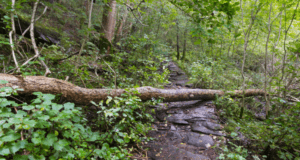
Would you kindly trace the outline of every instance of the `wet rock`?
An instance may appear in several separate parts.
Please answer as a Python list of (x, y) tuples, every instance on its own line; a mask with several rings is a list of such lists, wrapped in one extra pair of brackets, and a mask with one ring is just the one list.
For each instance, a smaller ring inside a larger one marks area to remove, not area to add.
[(183, 142), (184, 142), (191, 145), (198, 147), (209, 148), (214, 145), (214, 141), (213, 140), (211, 136), (210, 138), (210, 136), (197, 133), (189, 132), (191, 133), (186, 134), (184, 140), (183, 138)]
[(221, 130), (223, 127), (220, 125), (215, 123), (209, 122), (206, 122), (202, 123), (203, 126), (211, 130), (216, 130), (214, 131), (218, 130)]
[(206, 104), (200, 100), (192, 100), (194, 101), (189, 101), (173, 102), (169, 102), (168, 105), (169, 108), (189, 108), (194, 107), (200, 105), (204, 104), (202, 105)]
[(177, 117), (167, 117), (167, 121), (172, 122), (170, 123), (181, 124), (185, 124), (186, 125), (190, 123), (182, 119), (180, 119)]
[(193, 124), (192, 127), (192, 131), (197, 132), (203, 133), (206, 134), (210, 134), (220, 136), (225, 136), (225, 134), (223, 134), (223, 133), (219, 131), (215, 131), (207, 128), (205, 126), (204, 127), (200, 121), (200, 123), (198, 122), (197, 124), (197, 122)]
[(173, 125), (172, 124), (170, 130), (172, 131), (176, 131), (177, 130), (175, 126)]
[(182, 137), (180, 133), (179, 135), (179, 132), (168, 132), (166, 136), (167, 139), (168, 137), (170, 141), (175, 141), (173, 140), (180, 141), (181, 141)]
[(157, 129), (160, 130), (169, 130), (170, 129), (170, 125), (167, 123), (157, 123)]
[(160, 122), (161, 120), (161, 122), (166, 120), (167, 115), (164, 110), (157, 110), (156, 113), (156, 117)]
[(207, 160), (211, 159), (209, 157), (197, 154), (178, 148), (172, 145), (158, 145), (155, 147), (148, 151), (148, 156), (152, 158), (154, 160)]

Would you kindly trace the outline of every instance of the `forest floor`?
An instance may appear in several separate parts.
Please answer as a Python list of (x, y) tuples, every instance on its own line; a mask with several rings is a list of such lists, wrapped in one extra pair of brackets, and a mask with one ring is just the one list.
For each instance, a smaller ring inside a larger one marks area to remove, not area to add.
[[(147, 135), (156, 139), (147, 143), (143, 143), (143, 147), (148, 149), (146, 156), (148, 156), (139, 159), (164, 160), (174, 159), (179, 160), (215, 160), (218, 156), (216, 149), (211, 148), (214, 146), (219, 146), (224, 139), (223, 137), (225, 134), (221, 131), (223, 126), (219, 124), (219, 119), (216, 113), (216, 108), (211, 101), (205, 101), (198, 100), (194, 101), (172, 102), (166, 103), (162, 103), (156, 106), (153, 106), (156, 112), (153, 116), (155, 120), (152, 126), (155, 129)], [(169, 62), (168, 67), (170, 71), (169, 80), (171, 83), (165, 86), (166, 89), (171, 89), (192, 88), (187, 83), (189, 80), (187, 75), (173, 62)]]

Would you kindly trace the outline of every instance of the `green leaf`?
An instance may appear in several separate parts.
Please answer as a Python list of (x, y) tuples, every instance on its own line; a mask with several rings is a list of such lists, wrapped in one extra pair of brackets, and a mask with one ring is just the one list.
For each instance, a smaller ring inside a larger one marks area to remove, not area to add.
[(3, 17), (8, 20), (10, 19), (10, 17), (6, 15)]
[(109, 96), (106, 98), (108, 98), (106, 102), (106, 104), (110, 104), (109, 103), (112, 99), (113, 98)]
[(71, 103), (69, 102), (64, 104), (64, 108), (67, 110), (71, 110), (74, 109), (74, 105), (75, 107), (74, 103)]
[(20, 118), (10, 118), (8, 122), (15, 124), (20, 124), (22, 122)]
[(100, 138), (99, 133), (97, 132), (93, 132), (93, 134), (89, 136), (88, 140), (86, 141), (95, 141)]
[(232, 132), (231, 135), (232, 137), (236, 137), (238, 134), (236, 132)]
[(54, 144), (54, 149), (58, 151), (62, 151), (64, 149), (62, 148), (66, 148), (64, 147), (68, 145), (68, 141), (64, 139), (62, 140), (60, 140)]
[(32, 138), (31, 141), (36, 145), (37, 145), (41, 144), (42, 140), (41, 138)]
[(17, 114), (14, 116), (17, 118), (22, 118), (26, 116), (27, 116), (27, 112), (20, 110), (18, 110)]
[(20, 139), (21, 135), (19, 133), (15, 133), (9, 132), (11, 133), (7, 133), (10, 135), (7, 135), (1, 138), (2, 141), (5, 142), (9, 142), (14, 141), (18, 139)]
[(125, 143), (129, 143), (130, 142), (130, 138), (126, 137), (124, 139)]
[(5, 147), (0, 148), (0, 155), (4, 155), (3, 156), (11, 154), (10, 153), (10, 152), (9, 148), (4, 146)]
[(31, 94), (38, 96), (40, 96), (44, 94), (41, 92), (35, 92)]
[(85, 128), (82, 126), (84, 125), (78, 124), (73, 125), (78, 128), (82, 131), (85, 131)]
[(43, 99), (46, 101), (50, 101), (54, 99), (55, 99), (55, 95), (49, 94), (43, 94)]
[(118, 138), (117, 141), (118, 142), (121, 144), (124, 143), (123, 139)]
[(25, 110), (31, 110), (35, 108), (35, 106), (33, 105), (27, 105), (22, 107), (24, 111)]
[(22, 155), (16, 154), (18, 155), (14, 155), (13, 159), (16, 160), (28, 160), (28, 155)]
[(59, 104), (52, 104), (52, 109), (55, 110), (59, 111), (59, 110), (63, 108), (63, 106)]
[(76, 123), (80, 122), (81, 118), (78, 116), (76, 116), (72, 118), (72, 121)]
[(47, 135), (47, 139), (46, 137), (42, 142), (42, 144), (46, 145), (47, 146), (52, 146), (53, 145), (56, 140), (57, 142), (57, 136), (56, 138), (55, 134), (51, 133)]
[(49, 119), (51, 117), (47, 115), (42, 115), (44, 116), (38, 117), (38, 119), (42, 120), (46, 120), (45, 121)]
[(42, 102), (41, 99), (37, 98), (38, 99), (35, 99), (31, 102), (34, 104), (38, 104)]
[[(27, 118), (23, 120), (23, 124), (27, 125), (32, 128), (33, 127), (35, 126), (37, 122), (35, 120), (31, 120), (28, 118)], [(24, 129), (25, 129), (25, 128), (24, 127)], [(29, 129), (29, 128), (28, 127), (28, 129)]]

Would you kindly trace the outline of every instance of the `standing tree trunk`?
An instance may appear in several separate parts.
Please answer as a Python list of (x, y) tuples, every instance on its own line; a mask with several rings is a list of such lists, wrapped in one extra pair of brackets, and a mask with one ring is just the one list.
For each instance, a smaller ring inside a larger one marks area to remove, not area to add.
[(186, 42), (187, 40), (186, 39), (187, 29), (185, 29), (184, 34), (184, 38), (183, 51), (182, 60), (184, 60), (186, 55)]
[[(279, 82), (279, 88), (281, 88), (280, 85), (282, 83), (286, 83), (284, 81), (284, 77), (287, 77), (285, 70), (286, 65), (287, 51), (286, 42), (287, 38), (287, 34), (295, 18), (297, 9), (299, 5), (299, 3), (298, 1), (295, 11), (294, 9), (294, 13), (290, 23), (287, 29), (286, 27), (286, 23), (285, 26), (285, 31), (284, 46), (284, 54), (282, 66), (282, 76)], [(286, 98), (287, 85), (285, 84), (284, 84), (283, 97)], [(286, 5), (285, 8), (285, 24), (287, 20), (286, 19)]]
[[(127, 6), (124, 12), (122, 20), (119, 27), (118, 28), (115, 38), (114, 43), (115, 43), (119, 42), (123, 34), (123, 26), (126, 22), (127, 17), (128, 13), (128, 11)], [(129, 3), (129, 0), (127, 0), (127, 3)]]
[[(16, 32), (14, 20), (14, 11), (11, 11), (11, 19), (12, 27), (12, 31), (10, 31), (9, 36), (10, 40), (10, 44), (13, 58), (17, 69), (17, 72), (20, 72), (20, 69), (15, 55), (14, 48), (15, 47), (14, 44), (16, 41)], [(11, 4), (12, 10), (14, 10), (15, 4), (15, 0), (12, 0), (12, 6)]]
[[(257, 6), (259, 7), (255, 10), (255, 14), (253, 9), (251, 12), (251, 20), (249, 25), (246, 30), (243, 28), (244, 24), (244, 15), (242, 5), (242, 0), (240, 0), (240, 4), (242, 23), (242, 27), (244, 35), (244, 46), (243, 57), (243, 61), (241, 71), (243, 81), (242, 86), (243, 94), (244, 95), (245, 91), (245, 80), (244, 69), (246, 58), (246, 53), (248, 45), (250, 35), (250, 31), (251, 31), (253, 24), (254, 26), (255, 19), (259, 11), (260, 11), (264, 4), (260, 5)], [(243, 114), (245, 105), (245, 101), (244, 96), (243, 96), (242, 99), (242, 106), (240, 114), (240, 119), (242, 119)], [(257, 2), (257, 0), (255, 2), (255, 6)]]
[(268, 32), (266, 44), (265, 49), (265, 68), (264, 66), (265, 70), (264, 74), (265, 76), (264, 89), (265, 93), (264, 96), (266, 103), (266, 117), (269, 117), (269, 113), (268, 112), (270, 108), (270, 104), (269, 100), (267, 96), (267, 80), (268, 82), (267, 77), (267, 63), (268, 49), (268, 45), (271, 32), (271, 17), (272, 5), (272, 1), (270, 4), (269, 18), (268, 21)]
[[(114, 36), (115, 24), (116, 18), (115, 20), (116, 14), (116, 1), (114, 0), (110, 0), (106, 6), (105, 6), (102, 20), (102, 24), (101, 33), (104, 33), (104, 37), (111, 43), (113, 36)], [(110, 44), (107, 48), (107, 50), (106, 54), (109, 54), (111, 49), (111, 48)]]
[(179, 26), (178, 21), (176, 21), (177, 31), (177, 60), (181, 59), (180, 58), (180, 54), (179, 45)]

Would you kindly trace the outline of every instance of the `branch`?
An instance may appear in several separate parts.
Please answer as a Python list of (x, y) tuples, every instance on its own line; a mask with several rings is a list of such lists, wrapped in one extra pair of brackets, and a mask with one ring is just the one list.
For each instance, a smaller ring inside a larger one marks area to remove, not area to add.
[(133, 11), (134, 9), (130, 6), (128, 4), (124, 3), (127, 7), (128, 8), (129, 8), (135, 18), (136, 19), (137, 19), (137, 20), (140, 24), (144, 26), (149, 26), (144, 24), (140, 21), (141, 20), (136, 17), (136, 16)]
[[(48, 8), (48, 7), (44, 5), (45, 7), (43, 12), (36, 20), (35, 18), (35, 22), (39, 20), (46, 12)], [(20, 41), (22, 38), (23, 38), (30, 28), (32, 26), (29, 26), (22, 34), (20, 38), (19, 39), (19, 40), (18, 45)], [(42, 4), (42, 3), (41, 2), (41, 4)]]
[[(34, 32), (35, 16), (35, 15), (39, 1), (40, 0), (37, 0), (34, 4), (34, 5), (31, 21), (30, 30), (30, 34), (32, 42), (33, 47), (35, 52), (35, 56), (34, 56), (26, 61), (26, 62), (21, 65), (23, 66), (27, 64), (33, 59), (37, 58), (41, 55), (40, 54), (35, 41)], [(46, 76), (51, 73), (51, 72), (47, 66), (44, 62), (45, 61), (41, 60), (40, 61), (45, 68), (46, 69), (45, 76)]]
[(12, 52), (12, 54), (16, 67), (17, 69), (18, 67), (17, 72), (20, 72), (20, 69), (18, 65), (18, 62), (17, 62), (14, 50), (13, 37), (12, 38), (13, 31), (10, 31), (9, 34), (10, 44)]

